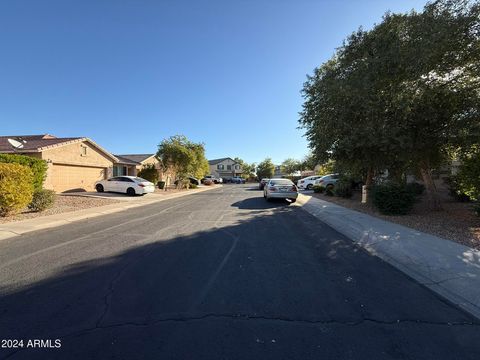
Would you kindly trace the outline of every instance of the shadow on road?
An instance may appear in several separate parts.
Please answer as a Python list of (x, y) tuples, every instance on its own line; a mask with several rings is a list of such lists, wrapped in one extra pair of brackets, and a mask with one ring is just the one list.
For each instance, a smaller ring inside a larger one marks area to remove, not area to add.
[[(69, 267), (57, 267), (44, 279), (6, 293), (3, 285), (0, 299), (0, 326), (3, 338), (22, 339), (62, 339), (61, 349), (22, 349), (12, 359), (214, 359), (221, 358), (244, 359), (343, 359), (353, 357), (367, 359), (397, 358), (400, 353), (416, 359), (476, 359), (480, 349), (477, 326), (446, 326), (446, 324), (472, 320), (387, 264), (359, 249), (352, 242), (306, 213), (283, 202), (268, 202), (258, 197), (231, 204), (240, 209), (285, 209), (240, 220), (236, 213), (224, 218), (222, 224), (205, 231), (182, 230), (181, 224), (191, 225), (195, 220), (182, 221), (175, 232), (143, 235), (132, 242), (131, 225), (96, 235), (93, 241), (112, 241), (128, 244), (108, 258), (93, 254), (91, 260), (75, 263)], [(49, 254), (34, 261), (55, 261), (55, 256)], [(0, 359), (17, 350), (0, 349)], [(15, 276), (15, 267), (2, 269)], [(83, 239), (86, 248), (93, 239)], [(36, 266), (27, 262), (26, 269)]]
[(252, 198), (248, 198), (244, 200), (233, 203), (231, 206), (240, 209), (257, 210), (289, 207), (290, 204), (291, 203), (284, 199), (271, 199), (270, 201), (266, 201), (265, 199), (257, 197)]

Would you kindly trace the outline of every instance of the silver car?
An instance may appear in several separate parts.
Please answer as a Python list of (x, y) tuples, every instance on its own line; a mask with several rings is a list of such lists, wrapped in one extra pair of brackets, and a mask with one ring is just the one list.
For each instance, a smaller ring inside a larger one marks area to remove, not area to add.
[(333, 189), (337, 181), (339, 180), (340, 176), (339, 174), (329, 174), (324, 176), (323, 176), (315, 181), (315, 185), (321, 185), (325, 187), (326, 188), (331, 188)]
[(292, 181), (288, 179), (279, 178), (275, 179), (270, 179), (265, 185), (264, 190), (264, 198), (268, 201), (273, 198), (288, 199), (293, 203), (295, 202), (298, 196), (298, 190), (296, 185)]

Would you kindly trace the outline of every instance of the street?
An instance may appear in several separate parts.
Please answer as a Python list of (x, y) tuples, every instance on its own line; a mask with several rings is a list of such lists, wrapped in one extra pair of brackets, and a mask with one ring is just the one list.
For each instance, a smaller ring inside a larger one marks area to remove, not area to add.
[[(32, 233), (0, 242), (0, 339), (24, 340), (24, 348), (0, 348), (0, 358), (20, 359), (331, 359), (478, 359), (480, 352), (480, 322), (452, 305), (391, 266), (354, 245), (351, 241), (307, 213), (299, 206), (280, 201), (266, 202), (255, 184), (225, 185), (217, 189), (157, 203), (56, 228)], [(29, 339), (52, 340), (52, 348), (25, 348)], [(56, 339), (61, 339), (61, 347), (54, 348)]]

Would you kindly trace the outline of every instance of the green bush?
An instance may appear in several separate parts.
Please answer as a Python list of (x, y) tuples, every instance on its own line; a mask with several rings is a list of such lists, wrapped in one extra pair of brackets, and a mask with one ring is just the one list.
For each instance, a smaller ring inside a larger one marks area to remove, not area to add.
[(317, 184), (313, 186), (313, 191), (316, 193), (323, 193), (325, 191), (325, 187), (323, 185), (319, 185)]
[(146, 164), (148, 165), (144, 165), (142, 169), (138, 172), (137, 176), (145, 179), (153, 183), (155, 185), (158, 181), (159, 176), (158, 171), (153, 164)]
[(449, 177), (444, 179), (444, 181), (447, 186), (449, 193), (450, 197), (451, 196), (456, 200), (462, 202), (466, 202), (470, 201), (470, 197), (465, 193), (458, 176), (451, 176)]
[(333, 186), (329, 186), (327, 187), (326, 187), (324, 192), (326, 196), (334, 196), (334, 190)]
[(33, 193), (33, 197), (31, 202), (28, 206), (29, 209), (36, 212), (40, 212), (52, 207), (55, 201), (55, 192), (52, 190), (43, 189), (41, 190), (37, 190)]
[(476, 203), (473, 208), (474, 211), (477, 216), (480, 216), (480, 203)]
[(33, 185), (33, 177), (32, 170), (27, 166), (11, 163), (0, 163), (0, 216), (5, 216), (16, 213), (24, 209), (32, 200), (34, 188)]
[(407, 183), (406, 186), (407, 190), (413, 193), (414, 195), (419, 196), (423, 194), (425, 190), (425, 186), (422, 184), (417, 182), (413, 182), (411, 183)]
[(374, 186), (372, 190), (373, 196), (373, 204), (378, 208), (381, 213), (388, 215), (404, 215), (409, 213), (413, 207), (416, 197), (412, 191), (408, 190), (406, 186), (393, 183), (383, 184)]
[(335, 185), (334, 189), (333, 190), (335, 195), (341, 197), (348, 198), (352, 197), (353, 193), (351, 183), (350, 181), (338, 181)]
[(198, 185), (194, 184), (191, 183), (190, 185), (190, 189), (194, 189), (198, 188)]
[(45, 179), (48, 167), (46, 161), (28, 156), (15, 154), (0, 154), (0, 163), (13, 163), (26, 166), (30, 168), (33, 175), (32, 179), (33, 185), (35, 190), (41, 190)]

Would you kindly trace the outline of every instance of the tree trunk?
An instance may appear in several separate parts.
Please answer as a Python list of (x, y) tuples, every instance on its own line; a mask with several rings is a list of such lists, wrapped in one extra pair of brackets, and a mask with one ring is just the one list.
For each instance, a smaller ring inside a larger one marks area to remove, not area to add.
[(425, 163), (420, 164), (420, 172), (426, 189), (427, 201), (428, 206), (430, 210), (435, 211), (443, 210), (438, 196), (436, 187), (431, 174), (431, 168)]
[(369, 167), (367, 170), (367, 174), (365, 184), (365, 199), (363, 199), (363, 188), (362, 191), (362, 203), (371, 204), (371, 187), (373, 183), (374, 172), (372, 167)]

